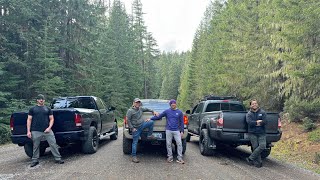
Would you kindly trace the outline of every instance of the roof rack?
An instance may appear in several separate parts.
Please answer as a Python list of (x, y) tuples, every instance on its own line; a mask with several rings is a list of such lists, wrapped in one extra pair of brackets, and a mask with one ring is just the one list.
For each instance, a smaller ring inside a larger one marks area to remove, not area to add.
[(205, 95), (201, 101), (210, 100), (237, 100), (239, 99), (234, 96), (222, 96), (210, 95), (206, 95), (206, 97)]

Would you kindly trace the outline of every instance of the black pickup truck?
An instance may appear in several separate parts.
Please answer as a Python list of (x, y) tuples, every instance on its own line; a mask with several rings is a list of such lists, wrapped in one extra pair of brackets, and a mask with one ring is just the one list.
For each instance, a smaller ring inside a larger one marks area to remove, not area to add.
[[(193, 108), (192, 113), (188, 109), (189, 119), (188, 133), (187, 141), (190, 141), (190, 136), (199, 136), (199, 144), (201, 155), (214, 155), (218, 147), (222, 145), (228, 145), (232, 147), (236, 147), (240, 145), (251, 145), (248, 136), (248, 130), (246, 120), (246, 115), (247, 111), (242, 103), (228, 96), (226, 97), (218, 97), (206, 98), (202, 100)], [(280, 117), (278, 113), (267, 113), (266, 137), (267, 143), (267, 149), (262, 154), (262, 158), (266, 158), (271, 153), (272, 142), (276, 142), (280, 140), (282, 134)]]
[[(53, 99), (50, 108), (52, 109), (54, 118), (54, 124), (52, 128), (58, 145), (62, 147), (70, 145), (80, 145), (83, 152), (89, 154), (97, 152), (99, 140), (110, 137), (111, 140), (116, 140), (118, 136), (118, 130), (117, 121), (114, 115), (114, 107), (107, 108), (103, 101), (100, 98), (92, 96), (76, 96), (74, 97), (61, 97)], [(26, 127), (28, 112), (14, 112), (11, 116), (10, 122), (11, 130), (11, 139), (13, 143), (24, 147), (26, 154), (31, 158), (33, 153), (32, 148), (32, 140), (27, 137), (27, 129)], [(46, 141), (42, 141), (40, 145), (40, 155), (44, 154), (48, 144)]]

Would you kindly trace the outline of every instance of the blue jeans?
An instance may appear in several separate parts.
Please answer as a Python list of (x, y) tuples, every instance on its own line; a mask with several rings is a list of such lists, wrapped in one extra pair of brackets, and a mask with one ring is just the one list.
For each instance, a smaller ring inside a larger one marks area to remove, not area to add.
[(139, 127), (135, 129), (137, 130), (131, 135), (133, 135), (132, 152), (132, 156), (136, 156), (137, 146), (138, 141), (140, 136), (143, 131), (143, 129), (147, 128), (149, 129), (148, 134), (148, 136), (151, 136), (153, 132), (153, 129), (154, 121), (150, 120), (151, 121), (145, 122)]

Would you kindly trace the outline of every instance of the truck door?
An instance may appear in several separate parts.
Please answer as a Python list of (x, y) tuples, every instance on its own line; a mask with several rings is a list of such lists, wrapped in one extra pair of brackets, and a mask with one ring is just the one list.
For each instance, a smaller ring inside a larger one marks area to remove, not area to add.
[(105, 105), (101, 99), (99, 98), (97, 98), (96, 101), (98, 108), (100, 112), (101, 122), (102, 120), (102, 131), (103, 133), (110, 132), (112, 130), (114, 122), (114, 114), (112, 110), (111, 109), (107, 109)]
[(199, 127), (200, 129), (200, 115), (203, 109), (204, 103), (205, 102), (202, 102), (199, 104), (193, 109), (192, 114), (190, 121), (191, 122), (193, 122), (189, 124), (190, 126), (189, 128), (193, 133), (198, 134), (200, 133)]

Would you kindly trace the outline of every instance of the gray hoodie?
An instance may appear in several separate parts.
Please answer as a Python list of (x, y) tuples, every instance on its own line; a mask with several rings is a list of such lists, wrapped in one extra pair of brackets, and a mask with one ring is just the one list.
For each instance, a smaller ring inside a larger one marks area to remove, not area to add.
[(133, 106), (128, 110), (126, 115), (128, 124), (130, 129), (133, 128), (137, 128), (141, 126), (145, 120), (143, 119), (142, 118), (143, 112), (155, 112), (151, 109), (150, 109), (143, 107), (139, 107), (137, 110), (137, 108)]

